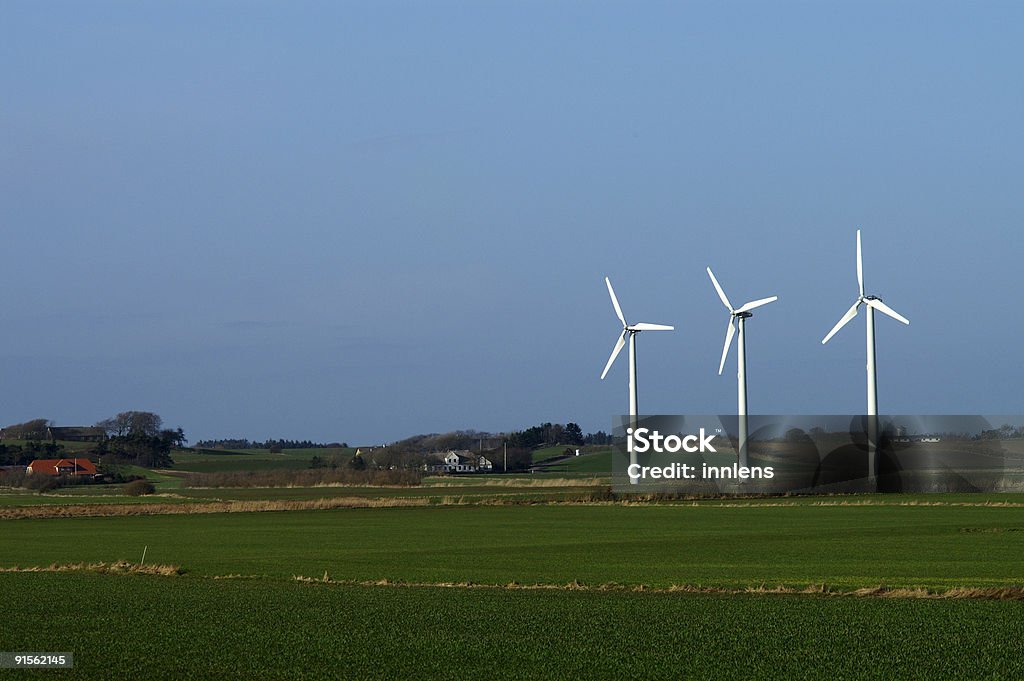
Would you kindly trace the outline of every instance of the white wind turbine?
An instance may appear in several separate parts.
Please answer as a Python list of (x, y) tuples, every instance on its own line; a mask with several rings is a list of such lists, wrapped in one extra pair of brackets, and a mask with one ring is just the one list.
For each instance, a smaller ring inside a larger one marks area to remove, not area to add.
[[(630, 411), (629, 428), (636, 428), (638, 411), (636, 353), (636, 347), (635, 336), (642, 331), (667, 330), (674, 330), (673, 326), (645, 323), (639, 323), (632, 325), (627, 323), (608, 277), (604, 277), (607, 287), (616, 315), (623, 325), (623, 329), (601, 374), (601, 379), (603, 380), (625, 344), (628, 335), (629, 351), (629, 375)], [(630, 451), (630, 464), (636, 464), (636, 454)], [(636, 478), (630, 478), (631, 483), (636, 483)]]
[(825, 344), (844, 326), (854, 318), (861, 304), (867, 305), (866, 316), (867, 390), (868, 442), (868, 474), (869, 484), (874, 482), (877, 472), (875, 452), (875, 444), (877, 433), (877, 396), (875, 348), (874, 311), (877, 310), (904, 324), (909, 324), (909, 320), (904, 317), (885, 304), (877, 296), (865, 294), (863, 271), (861, 234), (859, 228), (856, 233), (857, 237), (857, 272), (859, 295), (854, 303), (821, 342)]
[(748, 302), (738, 308), (733, 308), (724, 291), (708, 266), (707, 272), (722, 302), (730, 314), (720, 363), (719, 376), (723, 373), (724, 366), (734, 335), (738, 332), (737, 346), (738, 362), (738, 464), (741, 468), (748, 466), (747, 436), (747, 396), (745, 354), (745, 320), (752, 316), (751, 310), (778, 300), (777, 295)]

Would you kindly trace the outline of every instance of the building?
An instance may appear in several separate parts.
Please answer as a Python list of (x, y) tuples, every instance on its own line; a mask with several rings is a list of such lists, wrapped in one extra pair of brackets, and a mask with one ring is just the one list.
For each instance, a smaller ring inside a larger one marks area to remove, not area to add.
[(493, 463), (484, 456), (474, 454), (468, 450), (450, 451), (443, 455), (439, 454), (433, 456), (437, 463), (427, 464), (423, 468), (429, 472), (462, 473), (489, 472), (493, 470)]
[(26, 467), (26, 473), (56, 476), (66, 475), (73, 476), (94, 476), (98, 473), (95, 465), (86, 458), (65, 459), (35, 460)]
[(97, 427), (61, 427), (51, 426), (47, 428), (47, 438), (54, 442), (59, 441), (88, 442), (100, 442), (106, 438), (106, 432), (103, 428)]

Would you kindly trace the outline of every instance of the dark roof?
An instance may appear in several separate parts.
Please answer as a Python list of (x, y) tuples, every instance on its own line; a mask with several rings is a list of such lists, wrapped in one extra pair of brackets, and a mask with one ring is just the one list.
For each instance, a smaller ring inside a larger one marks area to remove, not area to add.
[(64, 427), (50, 426), (48, 431), (51, 438), (59, 440), (71, 440), (85, 438), (104, 438), (107, 432), (102, 428), (93, 426), (93, 427), (78, 426), (72, 427)]

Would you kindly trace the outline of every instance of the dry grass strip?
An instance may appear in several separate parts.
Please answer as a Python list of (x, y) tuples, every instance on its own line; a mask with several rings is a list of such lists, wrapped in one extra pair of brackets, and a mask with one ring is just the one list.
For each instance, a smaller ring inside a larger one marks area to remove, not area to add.
[(517, 478), (499, 479), (494, 478), (480, 479), (463, 478), (460, 482), (439, 479), (428, 479), (421, 484), (422, 488), (474, 487), (508, 487), (531, 488), (568, 487), (594, 487), (607, 486), (607, 480), (596, 477), (592, 478), (535, 478), (515, 477)]
[(370, 498), (366, 497), (333, 497), (303, 500), (224, 500), (175, 503), (99, 504), (79, 504), (0, 507), (0, 519), (44, 519), (48, 518), (204, 514), (221, 513), (350, 509), (367, 508), (397, 508), (439, 506), (532, 506), (539, 505), (652, 507), (688, 509), (693, 508), (739, 508), (858, 507), (896, 507), (905, 506), (1023, 508), (1024, 502), (981, 501), (977, 502), (946, 502), (866, 500), (764, 501), (724, 501), (720, 498), (688, 499), (634, 498), (608, 500), (592, 498), (592, 494), (584, 493), (577, 499), (525, 499), (505, 498), (499, 493), (487, 498), (472, 494), (460, 495)]
[[(837, 590), (821, 582), (800, 587), (781, 585), (770, 586), (765, 584), (741, 587), (720, 587), (686, 584), (657, 587), (623, 584), (613, 582), (591, 585), (575, 580), (564, 584), (542, 583), (526, 584), (514, 581), (504, 585), (469, 582), (413, 582), (387, 579), (367, 580), (333, 579), (326, 570), (321, 577), (293, 575), (292, 580), (303, 583), (366, 587), (472, 589), (503, 590), (532, 590), (610, 592), (684, 593), (728, 595), (811, 595), (831, 597), (925, 599), (1024, 600), (1024, 587), (1015, 586), (997, 587), (954, 587), (943, 590), (878, 586), (849, 590)], [(114, 575), (130, 575), (137, 574), (173, 577), (183, 575), (186, 571), (182, 566), (157, 564), (141, 565), (123, 560), (112, 562), (52, 564), (47, 566), (11, 567), (0, 567), (0, 573), (87, 572)], [(259, 575), (229, 574), (213, 576), (213, 580), (239, 580), (262, 579)]]
[(49, 505), (0, 508), (0, 519), (52, 518), (98, 516), (125, 516), (254, 512), (306, 510), (325, 510), (347, 508), (377, 508), (429, 506), (432, 502), (430, 498), (391, 498), (338, 497), (308, 500), (257, 500), (205, 502), (170, 504), (166, 503)]
[(689, 593), (731, 595), (817, 595), (833, 597), (864, 597), (887, 598), (1014, 600), (1024, 600), (1024, 587), (956, 587), (944, 590), (933, 590), (922, 588), (893, 588), (881, 586), (852, 590), (837, 590), (822, 584), (811, 584), (804, 587), (793, 587), (782, 585), (770, 586), (764, 585), (728, 588), (687, 584), (658, 588), (642, 585), (629, 585), (614, 583), (588, 585), (577, 580), (564, 584), (523, 584), (515, 581), (504, 585), (474, 583), (469, 581), (459, 582), (410, 582), (385, 579), (375, 580), (334, 580), (326, 570), (322, 577), (313, 577), (294, 575), (292, 580), (304, 583), (368, 587), (485, 589), (498, 590), (542, 590), (610, 592)]
[(90, 572), (121, 575), (134, 574), (140, 574), (166, 576), (176, 576), (184, 574), (185, 570), (181, 566), (152, 564), (148, 565), (141, 565), (122, 560), (111, 563), (100, 562), (96, 563), (52, 564), (44, 567), (19, 567), (19, 566), (0, 568), (0, 572), (4, 573), (47, 572)]

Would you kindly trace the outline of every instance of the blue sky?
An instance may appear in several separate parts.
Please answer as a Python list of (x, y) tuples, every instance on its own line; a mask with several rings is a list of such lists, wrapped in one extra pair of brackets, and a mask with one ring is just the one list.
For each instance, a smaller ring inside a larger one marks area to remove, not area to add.
[(514, 2), (307, 3), (205, 2), (6, 2), (0, 10), (0, 208), (4, 255), (0, 275), (0, 423), (45, 416), (65, 425), (90, 423), (127, 409), (154, 410), (192, 437), (283, 437), (368, 443), (460, 428), (505, 431), (551, 420), (604, 430), (627, 406), (625, 355), (601, 382), (598, 378), (619, 329), (602, 281), (610, 276), (629, 320), (675, 324), (677, 331), (639, 337), (640, 405), (645, 413), (727, 413), (735, 410), (734, 360), (717, 376), (726, 316), (703, 269), (710, 264), (734, 303), (777, 294), (747, 325), (750, 413), (859, 413), (865, 402), (863, 316), (822, 348), (819, 341), (855, 299), (854, 233), (864, 230), (866, 287), (912, 321), (909, 327), (878, 318), (879, 405), (889, 413), (1024, 413), (1020, 319), (1024, 92), (1019, 3), (760, 2), (654, 3)]

